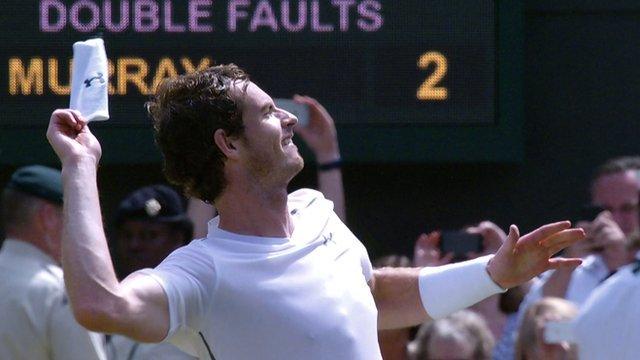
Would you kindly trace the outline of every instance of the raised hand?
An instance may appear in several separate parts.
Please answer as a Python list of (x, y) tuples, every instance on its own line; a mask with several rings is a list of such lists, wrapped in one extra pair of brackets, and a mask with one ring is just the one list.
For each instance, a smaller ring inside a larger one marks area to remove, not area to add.
[(564, 267), (575, 267), (581, 264), (581, 259), (573, 258), (551, 258), (554, 254), (584, 238), (584, 229), (572, 228), (569, 220), (545, 225), (521, 237), (518, 229), (515, 225), (511, 225), (507, 239), (497, 252), (488, 265), (487, 270), (494, 281), (503, 288), (510, 288), (526, 282), (546, 270)]
[(308, 126), (300, 126), (296, 127), (296, 131), (303, 139), (315, 154), (318, 163), (325, 163), (339, 159), (340, 155), (336, 129), (334, 121), (325, 108), (315, 99), (307, 96), (295, 95), (293, 100), (298, 103), (308, 105), (310, 118)]
[(428, 234), (422, 233), (416, 240), (414, 247), (414, 266), (418, 267), (433, 266), (439, 266), (449, 264), (453, 258), (454, 254), (452, 253), (447, 253), (443, 257), (439, 248), (440, 234), (439, 232), (432, 232)]
[(600, 253), (607, 266), (611, 271), (615, 270), (619, 267), (633, 261), (633, 254), (627, 248), (627, 237), (619, 226), (615, 221), (609, 211), (604, 211), (598, 215), (596, 219), (586, 228), (587, 240), (589, 246), (590, 252)]
[(83, 158), (89, 158), (97, 164), (101, 156), (101, 147), (99, 142), (90, 131), (86, 121), (78, 111), (70, 109), (57, 109), (52, 113), (47, 131), (47, 138), (52, 147), (63, 164)]
[(485, 255), (496, 253), (505, 241), (508, 235), (496, 224), (490, 221), (483, 221), (474, 226), (465, 229), (468, 233), (481, 235), (483, 240), (483, 251), (478, 253), (468, 253), (467, 256), (470, 259)]

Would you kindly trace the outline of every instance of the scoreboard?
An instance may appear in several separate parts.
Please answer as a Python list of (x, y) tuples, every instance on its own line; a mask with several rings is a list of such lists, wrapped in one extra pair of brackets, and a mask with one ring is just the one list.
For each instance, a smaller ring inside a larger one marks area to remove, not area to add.
[[(150, 135), (150, 123), (142, 106), (163, 78), (232, 61), (248, 71), (254, 81), (274, 97), (289, 97), (298, 92), (315, 97), (329, 109), (337, 124), (344, 156), (347, 160), (372, 162), (477, 161), (517, 161), (521, 153), (521, 63), (522, 6), (520, 1), (458, 0), (71, 0), (3, 1), (0, 41), (0, 163), (26, 162), (43, 152), (40, 137), (53, 108), (68, 106), (73, 42), (99, 35), (104, 39), (109, 61), (110, 121), (95, 126), (103, 141), (118, 146), (113, 157), (104, 152), (109, 161), (157, 161)], [(34, 149), (24, 149), (30, 143)]]

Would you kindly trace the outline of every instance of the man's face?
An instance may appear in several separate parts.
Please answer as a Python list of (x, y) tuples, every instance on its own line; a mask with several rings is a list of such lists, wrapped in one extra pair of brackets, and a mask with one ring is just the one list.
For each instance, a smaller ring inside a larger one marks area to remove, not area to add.
[(243, 124), (245, 128), (240, 142), (243, 152), (243, 160), (251, 172), (259, 178), (274, 178), (288, 182), (303, 168), (303, 160), (292, 140), (294, 127), (297, 123), (297, 118), (292, 114), (275, 106), (272, 98), (256, 85), (250, 82), (245, 93), (239, 91), (245, 83), (237, 83), (233, 92), (238, 100), (242, 111)]
[(629, 234), (639, 229), (638, 198), (640, 187), (634, 171), (629, 169), (628, 171), (605, 175), (598, 178), (594, 183), (592, 189), (592, 203), (601, 207), (611, 212), (613, 218), (625, 234)]
[(122, 223), (119, 227), (116, 236), (116, 252), (119, 265), (120, 275), (123, 277), (137, 270), (156, 266), (174, 250), (183, 245), (184, 240), (179, 232), (172, 230), (170, 224), (130, 220)]

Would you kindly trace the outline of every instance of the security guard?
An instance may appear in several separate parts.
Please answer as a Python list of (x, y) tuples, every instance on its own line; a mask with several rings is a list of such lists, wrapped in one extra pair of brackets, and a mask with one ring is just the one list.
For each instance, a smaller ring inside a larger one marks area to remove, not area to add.
[[(173, 251), (186, 244), (192, 239), (193, 231), (192, 221), (188, 218), (182, 199), (176, 191), (165, 185), (157, 184), (138, 189), (131, 193), (124, 199), (120, 203), (114, 217), (113, 232), (110, 241), (116, 255), (114, 260), (118, 274), (121, 279), (133, 272), (145, 268), (151, 268), (156, 266)], [(107, 343), (107, 352), (109, 360), (155, 360), (160, 359), (183, 360), (191, 360), (195, 358), (183, 352), (170, 343), (150, 344), (140, 343), (120, 335), (115, 335), (110, 337)]]
[(50, 359), (78, 360), (105, 359), (102, 336), (88, 331), (80, 326), (74, 319), (65, 291), (65, 286), (61, 266), (61, 245), (63, 192), (60, 171), (42, 166), (28, 166), (19, 169), (14, 173), (2, 193), (1, 208), (6, 236), (0, 254), (0, 340), (0, 359), (27, 359), (31, 360)]

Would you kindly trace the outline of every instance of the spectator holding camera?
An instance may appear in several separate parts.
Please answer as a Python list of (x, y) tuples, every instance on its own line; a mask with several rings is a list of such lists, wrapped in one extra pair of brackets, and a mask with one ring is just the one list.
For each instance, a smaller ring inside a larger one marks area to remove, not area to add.
[(522, 313), (528, 305), (545, 296), (561, 297), (581, 306), (593, 290), (621, 267), (633, 261), (633, 254), (628, 247), (627, 236), (639, 230), (638, 197), (640, 190), (640, 157), (624, 157), (610, 160), (598, 168), (591, 183), (591, 196), (592, 204), (603, 209), (594, 220), (588, 219), (575, 224), (585, 230), (586, 238), (582, 244), (575, 245), (565, 250), (564, 256), (569, 257), (573, 256), (583, 258), (583, 263), (576, 268), (567, 267), (558, 271), (552, 271), (545, 274), (532, 287), (523, 304)]
[[(439, 266), (462, 260), (472, 259), (494, 253), (503, 243), (507, 237), (506, 233), (498, 226), (490, 221), (483, 221), (475, 225), (467, 227), (463, 230), (455, 232), (433, 232), (429, 234), (421, 234), (416, 241), (414, 251), (414, 261), (416, 266)], [(507, 316), (499, 310), (498, 304), (500, 295), (496, 294), (474, 305), (470, 309), (482, 315), (485, 319), (494, 337), (497, 338), (501, 335)], [(447, 249), (455, 249), (455, 252), (448, 252)]]

